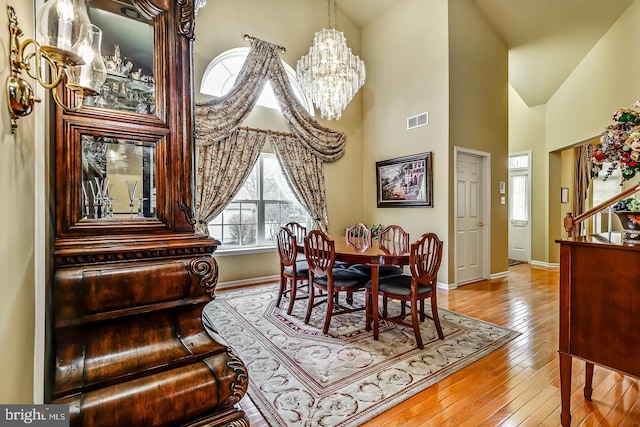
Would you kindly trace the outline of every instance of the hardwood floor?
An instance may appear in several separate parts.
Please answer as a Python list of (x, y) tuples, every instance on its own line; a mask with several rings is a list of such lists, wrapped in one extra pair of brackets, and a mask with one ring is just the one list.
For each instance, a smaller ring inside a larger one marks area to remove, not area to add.
[[(558, 271), (533, 268), (526, 264), (509, 267), (509, 276), (502, 278), (469, 284), (448, 292), (438, 292), (438, 306), (520, 331), (519, 337), (474, 363), (444, 379), (363, 425), (362, 427), (501, 426), (558, 426), (560, 421), (559, 365), (557, 352), (558, 326)], [(594, 372), (592, 402), (583, 399), (584, 363), (574, 359), (571, 404), (572, 426), (640, 426), (640, 381), (597, 366)], [(268, 426), (253, 405), (245, 400), (242, 407), (249, 413), (252, 427)]]

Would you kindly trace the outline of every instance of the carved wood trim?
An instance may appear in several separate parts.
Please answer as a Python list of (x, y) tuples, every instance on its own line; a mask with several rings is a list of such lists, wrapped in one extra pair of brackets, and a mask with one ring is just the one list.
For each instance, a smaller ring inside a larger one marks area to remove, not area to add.
[(195, 40), (195, 19), (194, 0), (176, 0), (176, 4), (180, 7), (179, 17), (178, 34), (184, 36), (190, 40)]
[[(155, 259), (198, 256), (205, 254), (209, 254), (213, 251), (211, 246), (203, 246), (201, 247), (174, 247), (147, 249), (142, 250), (138, 249), (130, 252), (123, 250), (116, 252), (78, 253), (63, 255), (59, 254), (55, 256), (55, 265), (65, 265), (112, 262), (151, 259)], [(214, 271), (217, 275), (217, 263)], [(212, 284), (215, 288), (216, 283)]]
[(201, 286), (205, 288), (205, 292), (213, 299), (215, 299), (215, 288), (217, 284), (218, 276), (218, 268), (216, 260), (213, 257), (210, 256), (206, 257), (199, 257), (194, 259), (190, 262), (189, 269), (193, 275), (201, 277)]

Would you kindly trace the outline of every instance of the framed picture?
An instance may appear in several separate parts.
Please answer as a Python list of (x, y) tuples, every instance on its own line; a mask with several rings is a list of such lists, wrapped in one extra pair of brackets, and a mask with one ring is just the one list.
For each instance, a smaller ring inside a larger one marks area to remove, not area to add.
[(433, 185), (432, 158), (432, 152), (418, 154), (376, 162), (377, 200), (377, 207), (433, 207), (432, 190)]
[(565, 187), (561, 187), (561, 203), (565, 204), (569, 202), (569, 188)]

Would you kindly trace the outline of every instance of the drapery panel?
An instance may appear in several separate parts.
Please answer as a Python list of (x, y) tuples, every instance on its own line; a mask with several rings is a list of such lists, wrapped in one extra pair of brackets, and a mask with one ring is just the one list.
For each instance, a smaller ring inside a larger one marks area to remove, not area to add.
[[(323, 126), (312, 117), (297, 100), (290, 86), (288, 77), (279, 57), (277, 46), (256, 38), (231, 91), (224, 96), (196, 104), (195, 115), (195, 137), (199, 155), (196, 182), (196, 231), (208, 233), (207, 223), (222, 211), (238, 192), (261, 151), (267, 134), (262, 132), (263, 138), (251, 138), (238, 132), (238, 128), (254, 107), (267, 81), (270, 80), (274, 92), (294, 137), (272, 136), (276, 153), (288, 179), (299, 201), (307, 210), (314, 220), (314, 227), (328, 231), (328, 221), (324, 177), (324, 162), (335, 161), (344, 155), (346, 135)], [(242, 164), (244, 176), (238, 180), (240, 173), (235, 167), (235, 163)], [(252, 147), (238, 147), (242, 144), (248, 144)], [(258, 132), (247, 132), (248, 136)]]
[(314, 222), (312, 228), (328, 232), (328, 220), (324, 173), (324, 162), (294, 137), (279, 135), (270, 135), (270, 141), (280, 164), (285, 173), (286, 178), (296, 197), (311, 216)]
[[(574, 217), (584, 212), (586, 207), (586, 200), (588, 196), (588, 190), (591, 179), (591, 144), (586, 144), (581, 146), (575, 147), (574, 152), (575, 161), (573, 195), (573, 213)], [(583, 223), (580, 223), (580, 228), (577, 232), (577, 236), (581, 234)]]
[(312, 117), (308, 113), (297, 100), (290, 86), (288, 78), (278, 54), (278, 46), (255, 38), (251, 49), (231, 91), (224, 96), (196, 104), (195, 119), (195, 136), (197, 145), (206, 145), (211, 144), (223, 138), (238, 127), (246, 118), (255, 105), (267, 80), (270, 80), (277, 99), (292, 132), (307, 148), (326, 161), (335, 161), (344, 154), (346, 135), (323, 126)]
[(246, 131), (237, 129), (228, 137), (214, 144), (200, 146), (198, 151), (199, 155), (198, 167), (196, 173), (196, 231), (208, 235), (208, 222), (222, 212), (226, 206), (230, 203), (241, 188), (256, 162), (265, 143), (267, 134)]

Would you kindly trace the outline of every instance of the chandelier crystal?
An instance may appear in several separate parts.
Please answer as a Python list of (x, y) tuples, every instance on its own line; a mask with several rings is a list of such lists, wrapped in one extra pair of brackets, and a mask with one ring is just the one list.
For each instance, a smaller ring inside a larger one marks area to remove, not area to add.
[(339, 119), (346, 106), (364, 83), (366, 75), (364, 62), (357, 56), (352, 53), (351, 49), (347, 46), (346, 39), (343, 33), (334, 29), (322, 29), (315, 34), (313, 46), (309, 50), (308, 54), (298, 60), (296, 68), (297, 76), (299, 82), (316, 107), (320, 110), (321, 117), (327, 119)]

